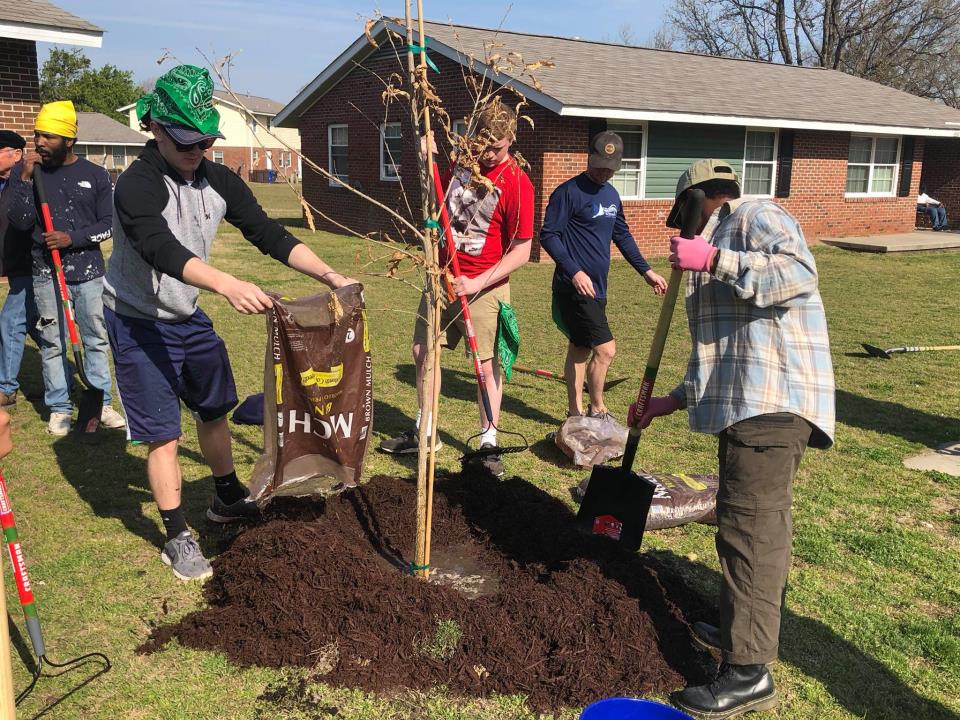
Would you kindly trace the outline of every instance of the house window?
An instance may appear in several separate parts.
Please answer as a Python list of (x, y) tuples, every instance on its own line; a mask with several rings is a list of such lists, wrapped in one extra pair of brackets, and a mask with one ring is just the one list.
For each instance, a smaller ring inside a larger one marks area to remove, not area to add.
[(743, 194), (747, 196), (772, 196), (774, 184), (777, 131), (759, 130), (747, 130), (746, 132), (743, 172)]
[(892, 196), (894, 192), (899, 152), (899, 137), (879, 136), (851, 135), (849, 148), (846, 193), (850, 195), (865, 195)]
[(453, 133), (462, 137), (466, 135), (467, 129), (467, 122), (462, 119), (454, 120), (452, 124), (452, 129)]
[(213, 150), (213, 162), (220, 164), (223, 164), (224, 158), (222, 150)]
[(86, 158), (88, 153), (87, 146), (83, 145), (75, 144), (73, 148), (73, 153), (77, 156), (82, 158)]
[(252, 164), (257, 165), (259, 161), (259, 150), (254, 150), (253, 155)]
[(644, 125), (618, 125), (610, 124), (607, 129), (616, 133), (622, 138), (624, 146), (623, 156), (620, 168), (613, 176), (610, 182), (618, 192), (622, 199), (635, 199), (643, 197), (643, 182), (645, 171)]
[(112, 148), (112, 152), (113, 168), (119, 168), (125, 166), (126, 157), (124, 148), (121, 146), (116, 146)]
[(400, 164), (402, 149), (402, 141), (401, 124), (396, 122), (382, 124), (380, 131), (381, 140), (380, 145), (380, 179), (386, 181), (399, 181)]
[[(338, 181), (349, 182), (348, 165), (348, 125), (329, 125), (328, 130), (329, 164), (329, 171)], [(334, 186), (338, 184), (336, 180), (330, 179), (330, 185)]]

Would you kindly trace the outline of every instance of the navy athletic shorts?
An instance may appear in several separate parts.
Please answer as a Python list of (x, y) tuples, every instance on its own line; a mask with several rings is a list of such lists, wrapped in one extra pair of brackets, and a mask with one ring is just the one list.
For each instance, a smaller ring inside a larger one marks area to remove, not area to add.
[(211, 320), (198, 308), (189, 319), (177, 323), (137, 318), (118, 314), (105, 307), (104, 314), (115, 365), (116, 380), (120, 399), (127, 421), (129, 439), (148, 443), (175, 439), (181, 436), (181, 399), (200, 421), (206, 422), (223, 418), (237, 403), (237, 393), (231, 367), (223, 340), (214, 331)]
[(585, 348), (593, 348), (608, 342), (614, 339), (610, 329), (605, 312), (606, 298), (598, 299), (579, 294), (573, 287), (553, 288), (553, 317), (560, 330), (565, 334), (573, 345)]

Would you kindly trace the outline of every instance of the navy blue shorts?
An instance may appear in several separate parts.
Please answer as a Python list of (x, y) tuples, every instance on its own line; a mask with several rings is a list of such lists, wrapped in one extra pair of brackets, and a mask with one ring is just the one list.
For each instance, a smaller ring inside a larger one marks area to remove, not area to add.
[(237, 403), (236, 387), (224, 342), (214, 331), (211, 320), (199, 308), (189, 319), (178, 322), (167, 322), (143, 319), (118, 314), (105, 307), (104, 314), (114, 360), (117, 386), (121, 403), (127, 419), (129, 439), (144, 442), (157, 442), (179, 438), (181, 434), (180, 400), (203, 422), (215, 420), (225, 416)]

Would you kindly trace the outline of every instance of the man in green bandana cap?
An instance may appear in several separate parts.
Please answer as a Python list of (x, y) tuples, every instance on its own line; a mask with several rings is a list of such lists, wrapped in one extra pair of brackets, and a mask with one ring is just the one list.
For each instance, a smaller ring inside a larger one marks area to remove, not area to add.
[(220, 294), (241, 314), (262, 313), (273, 304), (258, 286), (217, 270), (207, 263), (221, 219), (230, 222), (260, 251), (334, 289), (357, 282), (336, 272), (278, 223), (268, 218), (245, 183), (227, 167), (205, 160), (204, 153), (219, 137), (219, 115), (212, 102), (213, 85), (207, 70), (182, 64), (159, 78), (153, 91), (138, 100), (137, 111), (142, 127), (154, 136), (137, 160), (118, 178), (114, 196), (114, 247), (104, 285), (104, 310), (122, 403), (128, 419), (128, 438), (148, 445), (147, 475), (168, 536), (160, 557), (181, 580), (209, 577), (211, 568), (186, 525), (181, 504), (181, 471), (176, 453), (181, 432), (180, 401), (193, 411), (201, 450), (212, 471), (216, 491), (206, 516), (216, 522), (230, 522), (256, 516), (256, 507), (236, 476), (226, 415), (237, 403), (236, 390), (225, 345), (197, 303), (200, 288)]

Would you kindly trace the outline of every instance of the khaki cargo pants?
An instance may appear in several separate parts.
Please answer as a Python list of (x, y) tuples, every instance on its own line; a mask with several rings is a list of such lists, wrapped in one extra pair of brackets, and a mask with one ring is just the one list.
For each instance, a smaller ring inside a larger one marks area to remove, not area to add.
[(801, 417), (790, 413), (775, 413), (753, 417), (730, 426), (719, 434), (719, 488), (717, 498), (717, 524), (716, 547), (723, 575), (720, 599), (720, 620), (721, 643), (725, 661), (737, 665), (771, 663), (777, 658), (782, 606), (791, 559), (792, 531), (792, 483), (812, 431), (811, 425)]

